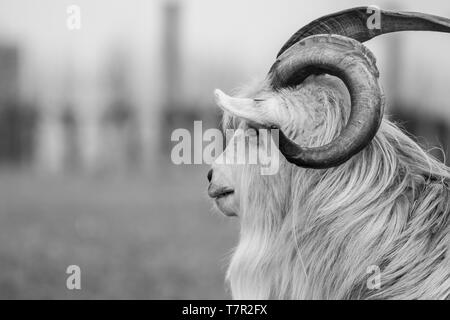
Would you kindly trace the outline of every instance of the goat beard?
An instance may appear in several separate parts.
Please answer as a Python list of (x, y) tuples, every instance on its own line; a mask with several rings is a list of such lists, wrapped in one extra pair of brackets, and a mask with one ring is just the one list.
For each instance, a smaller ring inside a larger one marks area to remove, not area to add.
[[(226, 275), (234, 299), (444, 299), (450, 295), (450, 261), (448, 246), (450, 242), (448, 204), (450, 200), (449, 189), (445, 182), (450, 178), (449, 169), (432, 158), (396, 127), (386, 120), (374, 141), (361, 153), (342, 166), (325, 171), (301, 169), (282, 162), (278, 175), (262, 177), (255, 169), (248, 168), (242, 177), (241, 208), (241, 231), (239, 243), (234, 253)], [(371, 265), (381, 269), (381, 286), (370, 290), (367, 284), (371, 275), (366, 272)], [(425, 177), (434, 177), (432, 181)]]
[[(244, 171), (241, 190), (241, 231), (239, 244), (235, 250), (227, 274), (227, 279), (230, 285), (232, 293), (234, 299), (260, 299), (281, 298), (290, 295), (300, 298), (306, 298), (306, 287), (307, 281), (300, 255), (295, 247), (289, 249), (288, 238), (290, 234), (289, 230), (282, 230), (285, 226), (284, 221), (287, 214), (281, 205), (289, 202), (289, 191), (285, 180), (293, 168), (284, 163), (279, 175), (271, 178), (259, 175), (254, 167)], [(265, 193), (259, 192), (260, 188), (254, 186), (263, 186), (269, 192)], [(266, 198), (269, 193), (271, 198)]]

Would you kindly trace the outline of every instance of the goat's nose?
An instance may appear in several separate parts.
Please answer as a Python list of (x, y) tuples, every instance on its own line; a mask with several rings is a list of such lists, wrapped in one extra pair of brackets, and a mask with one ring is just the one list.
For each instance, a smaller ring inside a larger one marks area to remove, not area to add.
[(210, 169), (207, 174), (207, 178), (210, 183), (212, 179), (213, 170), (211, 169)]

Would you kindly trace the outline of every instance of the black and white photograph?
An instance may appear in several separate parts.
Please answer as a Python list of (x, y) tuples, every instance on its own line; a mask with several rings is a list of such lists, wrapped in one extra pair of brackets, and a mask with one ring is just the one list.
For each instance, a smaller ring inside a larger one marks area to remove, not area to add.
[(450, 300), (450, 2), (446, 0), (384, 0), (373, 3), (350, 0), (39, 0), (0, 0), (0, 300), (171, 300), (158, 307), (181, 319), (257, 317), (276, 318), (275, 300), (437, 300)]

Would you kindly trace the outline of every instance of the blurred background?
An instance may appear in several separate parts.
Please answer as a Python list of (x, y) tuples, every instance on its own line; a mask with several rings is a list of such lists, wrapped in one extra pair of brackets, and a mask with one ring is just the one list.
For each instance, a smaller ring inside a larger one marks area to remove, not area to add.
[[(230, 297), (224, 283), (226, 265), (238, 235), (237, 221), (214, 213), (206, 194), (206, 165), (174, 165), (170, 158), (172, 131), (177, 128), (193, 129), (193, 120), (203, 120), (203, 129), (217, 127), (220, 119), (212, 98), (213, 88), (220, 88), (227, 92), (252, 80), (264, 77), (282, 45), (299, 27), (325, 14), (355, 6), (375, 4), (382, 8), (424, 12), (450, 17), (450, 3), (446, 0), (387, 0), (369, 4), (361, 1), (239, 0), (130, 0), (42, 0), (0, 0), (0, 298), (63, 298), (218, 299)], [(450, 149), (450, 34), (420, 32), (385, 35), (366, 44), (375, 53), (389, 104), (387, 112), (438, 158), (444, 160)], [(81, 290), (67, 290), (66, 285), (66, 268), (73, 263), (81, 268)], [(69, 5), (80, 7), (81, 29), (70, 30), (67, 25)]]

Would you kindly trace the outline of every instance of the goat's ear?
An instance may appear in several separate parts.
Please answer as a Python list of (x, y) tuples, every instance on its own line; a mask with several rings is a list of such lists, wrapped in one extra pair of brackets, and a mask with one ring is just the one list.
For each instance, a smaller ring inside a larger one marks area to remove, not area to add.
[(251, 122), (267, 126), (275, 125), (279, 127), (281, 120), (277, 112), (277, 107), (272, 104), (276, 103), (274, 98), (268, 100), (260, 99), (238, 98), (230, 97), (217, 88), (214, 92), (216, 104), (223, 110), (235, 116)]

